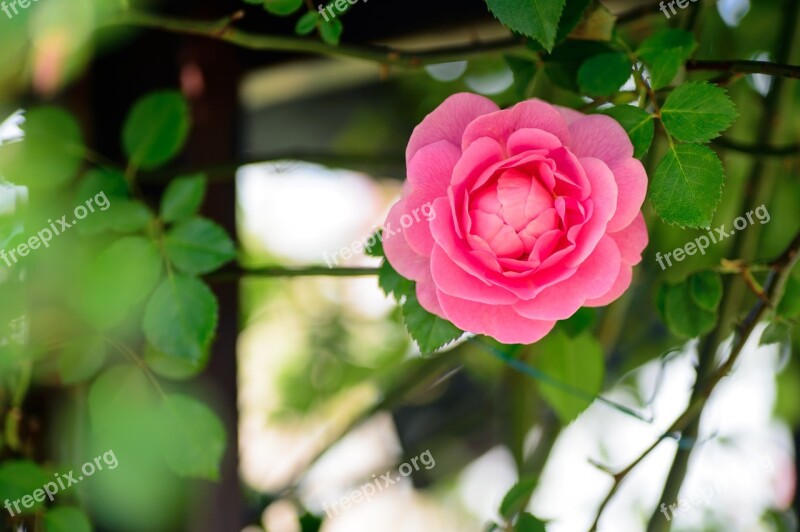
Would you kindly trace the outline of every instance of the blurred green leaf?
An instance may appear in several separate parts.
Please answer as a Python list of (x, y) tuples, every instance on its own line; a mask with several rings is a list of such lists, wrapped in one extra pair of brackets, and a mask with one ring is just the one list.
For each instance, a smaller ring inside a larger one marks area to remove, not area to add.
[(150, 383), (142, 370), (131, 364), (120, 364), (104, 371), (90, 386), (88, 399), (90, 419), (94, 430), (101, 432), (105, 431), (112, 433), (128, 425), (135, 425), (134, 417), (140, 421), (147, 414), (147, 406), (153, 404), (154, 394)]
[(84, 512), (76, 507), (61, 506), (48, 510), (44, 517), (44, 528), (45, 532), (92, 532), (92, 527), (90, 521)]
[(537, 71), (537, 66), (533, 61), (512, 56), (506, 56), (504, 59), (511, 70), (514, 78), (513, 88), (516, 96), (521, 100), (527, 98)]
[(555, 48), (551, 54), (545, 58), (545, 71), (552, 82), (561, 87), (577, 93), (580, 89), (578, 82), (578, 71), (585, 61), (594, 56), (613, 51), (605, 43), (586, 41), (578, 41), (568, 40)]
[(322, 21), (319, 27), (320, 35), (325, 43), (332, 45), (338, 45), (343, 31), (343, 24), (338, 18), (334, 18), (328, 21)]
[(718, 273), (711, 271), (703, 271), (690, 275), (687, 279), (692, 299), (701, 309), (711, 312), (715, 312), (720, 304), (723, 293), (723, 285), (721, 277)]
[(222, 423), (214, 412), (194, 398), (176, 394), (170, 394), (164, 399), (165, 425), (164, 458), (171, 470), (184, 477), (218, 480), (220, 475), (220, 463), (226, 447), (226, 433)]
[(657, 32), (643, 41), (637, 51), (637, 55), (643, 60), (650, 72), (652, 88), (657, 90), (666, 86), (674, 79), (684, 62), (691, 57), (697, 47), (697, 43), (692, 33), (685, 30), (670, 28)]
[(72, 179), (78, 172), (82, 164), (85, 150), (79, 125), (72, 115), (58, 107), (36, 107), (28, 111), (25, 116), (25, 121), (21, 127), (26, 134), (23, 141), (0, 145), (0, 174), (9, 181), (19, 185), (41, 186), (58, 186)]
[(66, 385), (74, 384), (91, 378), (99, 371), (105, 361), (106, 353), (106, 345), (102, 336), (96, 335), (69, 342), (61, 354), (58, 361), (58, 371), (62, 383)]
[(153, 372), (162, 377), (173, 380), (186, 380), (197, 376), (207, 365), (210, 354), (209, 349), (205, 350), (200, 359), (196, 361), (185, 358), (168, 355), (148, 345), (145, 350), (144, 359)]
[(122, 133), (123, 146), (126, 154), (134, 167), (144, 169), (153, 169), (169, 161), (181, 151), (188, 135), (190, 123), (190, 113), (188, 104), (180, 92), (169, 90), (150, 93), (136, 102), (126, 118)]
[[(554, 331), (537, 344), (536, 367), (543, 373), (567, 386), (580, 390), (587, 395), (596, 396), (601, 390), (605, 371), (603, 351), (598, 341), (588, 333), (571, 339), (559, 331)], [(585, 398), (542, 382), (539, 387), (542, 396), (555, 412), (563, 425), (567, 425), (580, 415), (590, 404)]]
[[(30, 506), (26, 508), (23, 502), (18, 505), (21, 514), (31, 514), (39, 511), (44, 503), (33, 500), (32, 495), (35, 490), (41, 490), (44, 484), (52, 480), (52, 476), (47, 473), (37, 464), (29, 460), (7, 460), (0, 465), (0, 504), (4, 501), (14, 501), (25, 497)], [(17, 508), (12, 506), (15, 513)]]
[(202, 204), (206, 192), (207, 178), (203, 173), (177, 177), (170, 182), (165, 191), (161, 201), (160, 216), (165, 222), (170, 223), (189, 218), (198, 212)]
[(266, 10), (272, 14), (280, 16), (287, 16), (292, 14), (298, 10), (303, 4), (303, 0), (263, 0), (263, 3)]
[(671, 147), (657, 167), (650, 185), (649, 198), (656, 212), (665, 222), (696, 228), (710, 226), (713, 216), (721, 197), (724, 178), (724, 172), (721, 161), (713, 151), (706, 147), (693, 144), (684, 144)]
[(399, 275), (387, 260), (384, 260), (379, 268), (378, 283), (385, 294), (394, 296), (397, 301), (401, 301), (402, 297), (414, 291), (415, 283)]
[(531, 514), (529, 513), (523, 513), (514, 527), (514, 532), (546, 532), (545, 523)]
[(632, 64), (628, 56), (621, 52), (611, 52), (594, 56), (586, 60), (578, 70), (578, 83), (583, 92), (595, 96), (608, 96), (618, 91), (621, 87), (631, 77)]
[(655, 126), (653, 116), (649, 113), (640, 108), (628, 105), (619, 105), (601, 111), (602, 113), (612, 117), (619, 122), (626, 131), (634, 147), (634, 157), (641, 159), (648, 151), (653, 139)]
[(445, 345), (461, 337), (463, 332), (450, 322), (430, 313), (419, 304), (415, 290), (409, 290), (402, 306), (402, 313), (408, 332), (416, 342), (422, 354), (428, 354)]
[(777, 308), (777, 313), (781, 316), (788, 318), (794, 318), (800, 315), (800, 279), (798, 279), (797, 274), (790, 275), (784, 288), (784, 293)]
[(177, 274), (164, 280), (154, 293), (146, 307), (143, 323), (143, 328), (148, 341), (157, 349), (166, 354), (196, 362), (201, 360), (213, 337), (216, 328), (218, 307), (217, 300), (209, 288), (201, 281), (193, 277)]
[(321, 21), (321, 17), (319, 11), (309, 11), (302, 16), (297, 22), (295, 29), (295, 33), (299, 35), (307, 35), (314, 31), (314, 30)]
[(113, 327), (121, 322), (133, 306), (144, 300), (159, 280), (162, 269), (161, 258), (154, 244), (145, 238), (135, 236), (121, 238), (112, 244), (89, 263), (81, 273), (80, 282), (74, 288), (74, 300), (88, 322), (101, 330)]
[(792, 328), (788, 324), (778, 321), (773, 321), (763, 331), (760, 338), (759, 345), (767, 345), (777, 343), (782, 343), (789, 340)]
[(683, 84), (676, 88), (668, 97), (661, 109), (661, 118), (667, 131), (674, 137), (684, 142), (706, 142), (720, 135), (722, 131), (728, 128), (737, 116), (736, 108), (724, 89), (706, 82), (694, 82)]
[(513, 485), (505, 495), (500, 505), (499, 510), (500, 515), (506, 520), (510, 520), (525, 509), (525, 507), (537, 485), (538, 479), (534, 478), (523, 478)]
[(145, 204), (139, 201), (122, 198), (110, 198), (108, 207), (104, 210), (96, 209), (95, 213), (80, 222), (77, 226), (81, 235), (88, 236), (110, 231), (125, 234), (142, 232), (147, 229), (154, 220), (153, 214)]
[(193, 218), (177, 224), (167, 232), (165, 240), (165, 248), (168, 258), (178, 269), (191, 274), (204, 274), (212, 271), (235, 258), (236, 254), (234, 244), (223, 228), (208, 219), (200, 218)]
[(532, 37), (541, 43), (548, 51), (553, 49), (556, 39), (558, 24), (565, 6), (565, 0), (486, 0), (488, 6), (493, 15), (503, 24), (516, 32), (528, 37)]
[(698, 337), (712, 330), (716, 323), (717, 319), (716, 313), (705, 310), (694, 301), (688, 280), (680, 283), (663, 285), (662, 289), (663, 311), (662, 318), (669, 329), (676, 335), (689, 338)]

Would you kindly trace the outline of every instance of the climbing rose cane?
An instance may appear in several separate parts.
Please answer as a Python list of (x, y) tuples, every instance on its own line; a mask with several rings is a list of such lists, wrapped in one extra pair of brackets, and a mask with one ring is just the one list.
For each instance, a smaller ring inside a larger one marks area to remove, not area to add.
[(462, 93), (451, 96), (423, 120), (412, 133), (406, 152), (408, 177), (401, 198), (388, 213), (387, 226), (399, 227), (401, 217), (431, 201), (436, 215), (427, 223), (415, 223), (383, 243), (387, 260), (402, 275), (415, 281), (418, 300), (425, 309), (472, 333), (485, 334), (505, 343), (534, 343), (546, 335), (558, 320), (567, 319), (583, 306), (604, 306), (618, 298), (631, 284), (632, 266), (638, 263), (649, 238), (640, 210), (647, 190), (647, 176), (623, 127), (606, 115), (587, 115), (533, 98), (501, 111), (492, 101), (474, 94)]

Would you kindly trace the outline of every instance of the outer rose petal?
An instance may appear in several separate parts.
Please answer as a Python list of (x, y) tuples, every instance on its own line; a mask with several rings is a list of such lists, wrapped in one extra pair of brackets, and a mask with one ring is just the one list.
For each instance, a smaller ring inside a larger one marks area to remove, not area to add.
[(526, 344), (536, 342), (545, 336), (555, 326), (555, 321), (544, 321), (527, 319), (515, 312), (512, 307), (504, 305), (489, 305), (461, 299), (450, 296), (439, 291), (438, 297), (446, 318), (463, 330), (478, 334), (485, 334), (494, 338), (503, 343), (511, 344), (518, 343)]
[[(403, 228), (402, 233), (412, 249), (421, 255), (429, 256), (434, 242), (430, 232), (429, 222), (422, 213), (422, 206), (431, 203), (424, 211), (432, 210), (433, 201), (440, 197), (446, 196), (453, 169), (461, 154), (458, 148), (446, 141), (440, 141), (421, 148), (414, 157), (408, 168), (408, 179), (406, 189), (407, 193), (402, 214), (406, 214), (413, 220), (409, 226)], [(401, 229), (399, 224), (392, 229)], [(432, 216), (437, 214), (434, 210)]]
[(628, 226), (640, 212), (645, 199), (648, 184), (647, 175), (643, 165), (639, 160), (631, 158), (611, 166), (619, 191), (616, 212), (608, 224), (608, 232), (614, 232), (619, 231)]
[(421, 278), (417, 280), (416, 287), (416, 295), (421, 306), (430, 313), (440, 316), (444, 316), (444, 312), (438, 300), (437, 289), (428, 270)]
[(633, 158), (633, 146), (626, 132), (618, 122), (606, 115), (588, 115), (573, 122), (569, 125), (571, 143), (567, 145), (577, 157), (592, 157), (600, 159), (612, 168), (617, 164)]
[(461, 144), (461, 138), (467, 125), (479, 116), (497, 111), (497, 105), (487, 98), (472, 93), (458, 93), (449, 97), (428, 115), (423, 120), (413, 131), (406, 151), (406, 160), (409, 164), (417, 151), (426, 145), (442, 140), (449, 141), (459, 148)]
[(544, 130), (556, 136), (560, 141), (562, 145), (570, 146), (570, 133), (565, 121), (559, 112), (550, 104), (537, 99), (531, 99), (519, 103), (508, 109), (483, 115), (476, 119), (468, 125), (464, 133), (461, 146), (463, 151), (473, 142), (479, 138), (486, 137), (494, 138), (503, 145), (515, 131), (525, 128), (535, 128)]
[[(395, 270), (402, 276), (412, 280), (418, 280), (423, 278), (426, 274), (430, 276), (429, 259), (413, 251), (401, 233), (383, 237), (383, 247), (386, 258)], [(400, 225), (399, 219), (403, 212), (404, 206), (404, 200), (400, 200), (391, 208), (387, 218), (387, 223), (392, 230)]]
[(586, 116), (585, 114), (573, 109), (557, 105), (553, 107), (555, 107), (560, 113), (566, 122), (568, 126), (574, 122)]
[(623, 262), (630, 265), (638, 264), (642, 259), (641, 254), (648, 243), (648, 235), (643, 215), (639, 213), (630, 225), (624, 229), (618, 232), (608, 234), (617, 244), (620, 250)]
[(619, 275), (610, 290), (601, 297), (587, 300), (584, 304), (584, 306), (591, 307), (596, 307), (608, 305), (622, 295), (629, 288), (632, 278), (632, 266), (623, 262), (620, 269)]
[(622, 263), (619, 250), (613, 240), (606, 235), (600, 241), (594, 251), (579, 267), (573, 276), (544, 290), (530, 301), (522, 301), (514, 305), (515, 310), (527, 318), (543, 320), (558, 320), (565, 319), (573, 315), (584, 303), (587, 299), (596, 298), (605, 294), (612, 288), (619, 275)]

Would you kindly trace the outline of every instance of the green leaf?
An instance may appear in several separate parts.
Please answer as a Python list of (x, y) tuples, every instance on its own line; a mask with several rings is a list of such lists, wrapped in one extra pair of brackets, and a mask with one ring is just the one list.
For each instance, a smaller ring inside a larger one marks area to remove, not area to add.
[(47, 511), (44, 517), (44, 532), (92, 532), (92, 527), (90, 521), (84, 512), (77, 507), (60, 506)]
[(113, 431), (131, 422), (130, 418), (132, 413), (138, 410), (145, 411), (147, 406), (152, 404), (155, 397), (150, 383), (142, 370), (132, 365), (126, 364), (121, 364), (105, 370), (91, 385), (88, 398), (89, 414), (93, 429), (97, 432), (102, 431)]
[[(29, 460), (6, 460), (0, 466), (0, 504), (7, 500), (12, 501), (25, 497), (30, 507), (26, 508), (22, 502), (18, 506), (21, 514), (33, 514), (42, 508), (43, 503), (35, 501), (32, 496), (35, 490), (42, 490), (43, 485), (52, 480), (52, 476), (48, 474), (37, 464)], [(16, 507), (12, 506), (16, 515)]]
[(0, 174), (9, 181), (19, 185), (40, 186), (58, 186), (74, 178), (81, 167), (85, 150), (79, 125), (72, 115), (62, 109), (55, 107), (36, 107), (28, 111), (25, 116), (25, 121), (21, 127), (25, 133), (24, 140), (0, 146)]
[(578, 309), (575, 314), (565, 320), (561, 320), (556, 323), (556, 327), (571, 337), (579, 336), (582, 332), (589, 331), (593, 326), (596, 319), (596, 313), (595, 309), (587, 307), (583, 307)]
[(122, 198), (109, 199), (109, 207), (104, 211), (97, 211), (91, 216), (82, 221), (77, 227), (82, 235), (88, 236), (110, 231), (126, 234), (143, 232), (154, 220), (154, 216), (148, 207), (143, 202)]
[(669, 285), (663, 289), (663, 319), (670, 330), (677, 335), (689, 338), (698, 337), (712, 330), (716, 323), (717, 319), (716, 313), (705, 310), (696, 303), (692, 296), (689, 282), (685, 282)]
[(201, 360), (213, 337), (217, 323), (218, 304), (214, 295), (206, 285), (196, 278), (177, 274), (163, 281), (151, 298), (146, 307), (143, 323), (143, 328), (148, 341), (157, 349), (166, 354), (196, 362)]
[(123, 173), (116, 170), (100, 169), (92, 169), (85, 173), (79, 181), (76, 192), (75, 200), (75, 204), (83, 203), (87, 200), (103, 193), (112, 201), (118, 198), (127, 198), (129, 194), (128, 184), (126, 182)]
[(585, 61), (594, 56), (612, 51), (606, 43), (568, 40), (555, 48), (552, 53), (545, 60), (545, 71), (550, 79), (554, 84), (571, 91), (578, 92), (580, 89), (577, 78), (579, 70)]
[(168, 231), (165, 240), (165, 249), (168, 258), (178, 269), (190, 274), (203, 274), (213, 271), (233, 259), (236, 255), (234, 244), (223, 228), (208, 219), (200, 218), (193, 218), (177, 224)]
[(166, 354), (148, 345), (145, 350), (144, 359), (153, 372), (164, 378), (180, 381), (189, 379), (195, 377), (204, 370), (208, 363), (210, 354), (210, 350), (206, 349), (203, 353), (200, 360), (195, 361)]
[(709, 312), (716, 312), (721, 301), (723, 293), (723, 285), (721, 277), (718, 273), (711, 271), (704, 271), (690, 275), (687, 280), (689, 287), (692, 299), (700, 308)]
[(514, 532), (546, 532), (545, 522), (542, 521), (529, 513), (523, 513), (514, 527)]
[(102, 336), (97, 335), (68, 343), (58, 360), (58, 371), (62, 384), (69, 385), (84, 381), (94, 376), (100, 369), (105, 361), (106, 353), (106, 345)]
[(653, 89), (659, 89), (667, 85), (674, 79), (684, 62), (691, 57), (697, 47), (697, 43), (692, 33), (686, 30), (674, 29), (666, 29), (652, 35), (643, 42), (637, 50), (637, 54), (648, 67), (651, 78), (651, 85)]
[(172, 180), (167, 187), (161, 200), (160, 215), (163, 221), (170, 223), (191, 217), (198, 212), (205, 196), (207, 181), (205, 174), (192, 174), (194, 175), (181, 176)]
[[(602, 349), (598, 341), (587, 333), (575, 338), (569, 338), (559, 331), (555, 331), (540, 342), (535, 364), (541, 372), (571, 388), (580, 390), (587, 396), (595, 396), (601, 391), (604, 375), (604, 358)], [(543, 382), (539, 387), (541, 395), (556, 413), (563, 425), (567, 425), (581, 414), (590, 404), (585, 397)]]
[(790, 339), (792, 328), (786, 323), (778, 321), (772, 321), (764, 330), (760, 338), (759, 345), (767, 345), (777, 343), (782, 343)]
[[(384, 257), (384, 252), (382, 242), (382, 230), (379, 229), (368, 238), (365, 247), (365, 254), (369, 256), (376, 257)], [(369, 242), (373, 242), (373, 244), (369, 244)]]
[(297, 11), (303, 4), (303, 0), (264, 0), (264, 6), (266, 10), (272, 14), (280, 16), (287, 16)]
[(206, 406), (195, 399), (184, 395), (170, 394), (164, 399), (165, 427), (163, 454), (168, 467), (179, 476), (212, 480), (219, 480), (220, 465), (226, 446), (226, 435), (224, 427), (216, 414)]
[(679, 86), (669, 95), (661, 110), (661, 118), (665, 127), (669, 134), (681, 141), (704, 143), (720, 135), (722, 131), (728, 128), (737, 116), (736, 108), (724, 89), (706, 82), (691, 82)]
[(319, 27), (320, 35), (325, 43), (332, 45), (338, 45), (343, 31), (343, 25), (337, 17), (328, 21), (322, 21)]
[(648, 151), (653, 139), (655, 126), (653, 116), (649, 113), (637, 107), (626, 105), (621, 105), (603, 110), (602, 113), (612, 117), (619, 122), (626, 131), (634, 147), (634, 157), (641, 159)]
[(402, 313), (407, 329), (423, 354), (427, 354), (461, 337), (463, 332), (450, 322), (430, 313), (419, 304), (415, 290), (410, 290), (406, 295), (406, 299), (402, 306)]
[(144, 300), (159, 280), (162, 269), (161, 258), (154, 244), (144, 237), (123, 237), (112, 244), (89, 263), (81, 273), (80, 281), (74, 288), (74, 300), (84, 316), (92, 325), (102, 330), (114, 327), (122, 321), (133, 306)]
[(672, 146), (657, 167), (650, 185), (650, 200), (656, 212), (664, 221), (694, 228), (709, 227), (721, 196), (724, 178), (724, 172), (721, 161), (713, 151), (703, 146), (691, 144)]
[(320, 22), (321, 17), (318, 11), (309, 11), (302, 16), (297, 22), (295, 29), (295, 33), (299, 35), (307, 35), (314, 31), (314, 30)]
[(620, 52), (612, 52), (594, 56), (585, 61), (578, 71), (578, 83), (583, 91), (594, 96), (608, 96), (618, 91), (623, 84), (628, 80), (631, 74), (632, 64), (628, 56)]
[(393, 295), (398, 302), (407, 294), (414, 292), (415, 283), (405, 278), (398, 274), (387, 260), (384, 260), (379, 268), (378, 281), (379, 285), (386, 295)]
[(180, 92), (169, 90), (150, 93), (137, 101), (129, 113), (123, 127), (122, 138), (124, 151), (135, 168), (151, 169), (166, 163), (181, 151), (188, 135), (190, 116), (188, 104)]
[(511, 520), (517, 515), (524, 510), (527, 503), (536, 487), (538, 480), (535, 478), (523, 478), (513, 485), (505, 495), (499, 508), (499, 512), (502, 517), (507, 520)]
[(576, 28), (586, 13), (588, 7), (592, 0), (566, 0), (562, 15), (559, 24), (557, 33), (556, 42), (560, 42), (567, 38), (571, 31)]
[(783, 295), (777, 307), (777, 313), (781, 316), (789, 318), (794, 318), (800, 315), (800, 280), (795, 273), (794, 275), (790, 275), (785, 286)]
[(542, 44), (548, 51), (552, 50), (555, 44), (559, 21), (565, 6), (565, 0), (486, 0), (489, 9), (500, 22), (514, 31), (523, 35), (534, 38)]

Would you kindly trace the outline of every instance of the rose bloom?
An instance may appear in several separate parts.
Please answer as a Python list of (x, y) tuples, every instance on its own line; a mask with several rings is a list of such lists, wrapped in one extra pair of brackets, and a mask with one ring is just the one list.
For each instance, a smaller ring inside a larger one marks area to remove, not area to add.
[(581, 306), (600, 307), (617, 299), (631, 284), (633, 265), (639, 263), (648, 238), (641, 210), (647, 187), (647, 176), (623, 127), (606, 115), (588, 115), (533, 99), (502, 110), (485, 97), (464, 93), (452, 95), (422, 121), (412, 133), (406, 152), (408, 177), (401, 198), (388, 213), (387, 227), (400, 227), (400, 218), (431, 201), (436, 216), (413, 224), (383, 242), (386, 258), (401, 275), (415, 281), (418, 299), (424, 308), (469, 332), (488, 335), (504, 343), (534, 343), (546, 335), (557, 321), (571, 317)]

